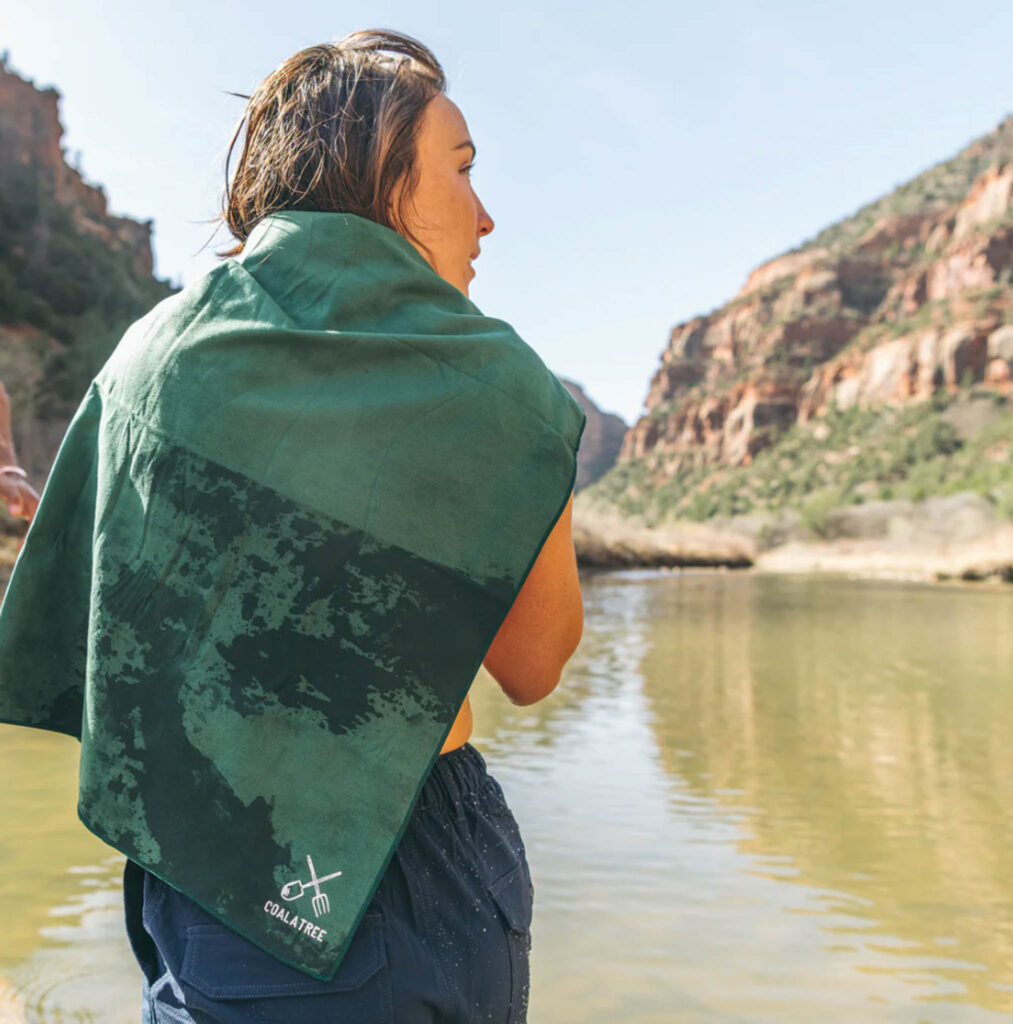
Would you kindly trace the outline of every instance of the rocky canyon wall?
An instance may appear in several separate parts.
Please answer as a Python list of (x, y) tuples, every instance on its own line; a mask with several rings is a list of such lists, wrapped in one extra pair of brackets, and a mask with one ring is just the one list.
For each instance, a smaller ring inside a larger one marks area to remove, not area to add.
[(37, 486), (44, 481), (70, 418), (92, 375), (118, 341), (126, 326), (173, 290), (168, 283), (153, 277), (152, 222), (111, 214), (103, 187), (90, 184), (67, 162), (59, 113), (60, 94), (53, 88), (40, 88), (4, 64), (0, 64), (0, 376), (12, 397), (14, 437), (20, 459)]
[(658, 488), (692, 475), (696, 487), (707, 487), (707, 469), (747, 466), (791, 428), (815, 422), (831, 409), (925, 402), (934, 394), (989, 390), (998, 401), (1011, 400), (1013, 354), (1013, 117), (971, 146), (796, 249), (754, 269), (737, 295), (723, 307), (675, 326), (649, 384), (645, 415), (626, 432), (616, 465), (637, 462), (639, 487)]

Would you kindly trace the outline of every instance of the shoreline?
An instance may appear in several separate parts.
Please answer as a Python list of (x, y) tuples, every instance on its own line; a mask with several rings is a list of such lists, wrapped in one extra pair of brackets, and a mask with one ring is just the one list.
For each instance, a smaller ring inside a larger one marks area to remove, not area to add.
[(755, 563), (756, 570), (771, 574), (809, 572), (858, 575), (868, 578), (946, 582), (1013, 584), (1013, 524), (1008, 524), (975, 538), (960, 542), (931, 545), (899, 545), (867, 540), (840, 540), (817, 543), (792, 542), (759, 554)]
[(729, 572), (768, 576), (821, 576), (895, 583), (916, 583), (937, 586), (952, 586), (964, 588), (1000, 590), (1013, 582), (1013, 574), (993, 573), (984, 576), (937, 573), (921, 570), (895, 569), (879, 565), (870, 565), (857, 561), (840, 562), (830, 565), (814, 555), (812, 559), (801, 560), (793, 565), (772, 567), (765, 565), (762, 559), (752, 565), (745, 566), (709, 565), (624, 565), (606, 566), (595, 564), (578, 564), (580, 579), (593, 576), (626, 573), (703, 574)]
[(579, 570), (586, 572), (641, 568), (747, 569), (766, 574), (821, 573), (907, 581), (1013, 584), (1013, 522), (1001, 521), (978, 533), (953, 539), (924, 536), (822, 539), (794, 537), (767, 548), (758, 542), (756, 531), (736, 530), (724, 524), (684, 523), (655, 527), (621, 517), (610, 511), (575, 510), (573, 531)]

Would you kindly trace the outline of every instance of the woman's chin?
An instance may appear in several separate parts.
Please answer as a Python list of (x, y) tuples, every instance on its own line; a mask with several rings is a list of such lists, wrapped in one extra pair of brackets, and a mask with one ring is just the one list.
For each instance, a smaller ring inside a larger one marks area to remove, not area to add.
[(469, 287), (471, 282), (476, 275), (474, 269), (469, 265), (462, 274), (456, 276), (451, 282), (461, 291), (467, 296), (469, 293)]

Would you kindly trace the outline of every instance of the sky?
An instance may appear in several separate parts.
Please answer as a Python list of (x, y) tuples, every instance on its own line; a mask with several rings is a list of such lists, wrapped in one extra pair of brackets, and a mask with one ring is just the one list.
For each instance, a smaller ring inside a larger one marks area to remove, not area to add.
[(209, 223), (219, 210), (226, 150), (244, 104), (227, 92), (248, 93), (292, 52), (363, 28), (390, 27), (416, 36), (436, 52), (479, 150), (472, 182), (496, 224), (476, 265), (470, 295), (483, 312), (509, 321), (556, 374), (579, 383), (598, 407), (635, 423), (673, 326), (730, 300), (754, 268), (954, 153), (1013, 113), (1013, 2), (983, 0), (969, 8), (930, 2), (763, 3), (740, 0), (677, 2), (486, 3), (342, 2), (177, 1), (158, 5), (112, 0), (94, 6), (63, 0), (8, 0), (0, 11), (0, 43), (18, 74), (60, 91), (64, 146), (90, 183), (104, 185), (113, 213), (154, 220), (155, 273), (176, 283), (188, 283), (214, 265), (230, 236)]

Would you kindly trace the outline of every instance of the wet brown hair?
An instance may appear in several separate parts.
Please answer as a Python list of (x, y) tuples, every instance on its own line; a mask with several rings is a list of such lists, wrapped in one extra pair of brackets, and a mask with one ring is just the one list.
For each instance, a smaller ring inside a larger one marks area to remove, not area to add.
[[(413, 159), (422, 115), (427, 103), (446, 89), (445, 73), (433, 53), (417, 39), (391, 30), (376, 29), (353, 32), (336, 42), (311, 46), (289, 57), (259, 85), (250, 99), (230, 144), (225, 164), (226, 182), (220, 218), (239, 243), (218, 255), (223, 258), (238, 254), (255, 225), (269, 214), (287, 209), (353, 213), (387, 226), (417, 242), (405, 225), (405, 210), (418, 181)], [(245, 137), (235, 176), (228, 178), (234, 148), (245, 127)]]

